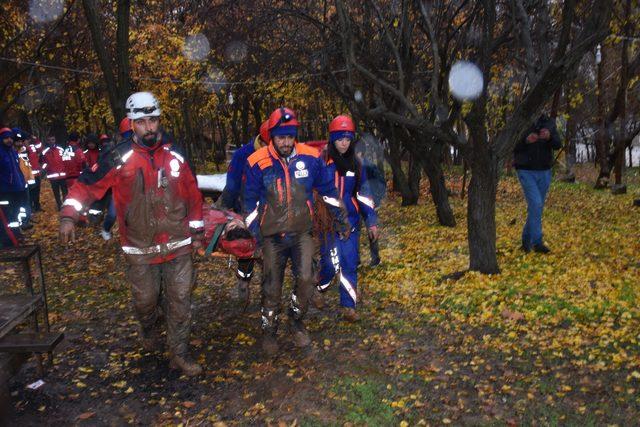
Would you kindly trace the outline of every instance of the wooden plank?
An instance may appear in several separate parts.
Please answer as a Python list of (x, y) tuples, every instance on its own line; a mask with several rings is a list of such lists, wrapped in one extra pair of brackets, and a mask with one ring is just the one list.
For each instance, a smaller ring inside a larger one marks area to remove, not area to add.
[(24, 333), (6, 336), (0, 340), (0, 353), (4, 352), (9, 353), (19, 353), (26, 352), (43, 353), (52, 351), (54, 347), (61, 342), (64, 337), (64, 334), (59, 332), (42, 332), (38, 333)]
[(42, 296), (39, 294), (34, 296), (28, 295), (0, 295), (0, 339), (6, 335), (14, 328), (21, 323), (41, 305), (42, 301)]
[(4, 248), (0, 250), (0, 262), (9, 262), (22, 261), (27, 259), (33, 255), (38, 249), (38, 245), (28, 245), (16, 247)]

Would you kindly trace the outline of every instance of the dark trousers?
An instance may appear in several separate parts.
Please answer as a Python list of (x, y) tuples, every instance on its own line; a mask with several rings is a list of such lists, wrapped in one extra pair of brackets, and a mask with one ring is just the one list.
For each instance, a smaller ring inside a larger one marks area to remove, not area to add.
[(103, 227), (103, 231), (110, 232), (112, 228), (116, 221), (117, 215), (113, 198), (111, 192), (108, 192), (106, 198), (108, 198), (107, 205), (107, 212), (104, 218)]
[(24, 198), (22, 192), (0, 192), (0, 208), (2, 211), (2, 215), (0, 219), (2, 220), (0, 236), (0, 247), (5, 247), (16, 246), (17, 240), (21, 237), (20, 224), (20, 220), (19, 216), (20, 212), (20, 208)]
[(284, 275), (287, 261), (291, 259), (294, 282), (289, 309), (289, 313), (292, 318), (299, 320), (303, 318), (308, 308), (309, 299), (313, 291), (314, 280), (313, 263), (313, 258), (316, 247), (311, 233), (301, 233), (270, 236), (263, 239), (262, 319), (262, 326), (264, 330), (277, 330)]
[(62, 179), (57, 180), (50, 180), (51, 187), (53, 192), (57, 207), (58, 210), (60, 210), (63, 202), (67, 195), (68, 190), (67, 187), (66, 180)]
[(29, 191), (30, 195), (32, 212), (37, 212), (41, 210), (40, 199), (40, 194), (41, 180), (40, 176), (35, 176), (35, 184), (29, 186)]
[(133, 303), (137, 317), (141, 324), (142, 336), (147, 337), (153, 333), (153, 329), (157, 327), (158, 308), (161, 304), (165, 314), (167, 326), (167, 346), (171, 355), (183, 356), (187, 354), (191, 323), (191, 297), (194, 280), (194, 274), (191, 254), (186, 254), (178, 257), (170, 261), (158, 264), (144, 264), (136, 265), (130, 264), (126, 273), (131, 286)]
[(253, 274), (254, 266), (255, 263), (253, 259), (238, 259), (238, 265), (236, 275), (239, 279), (246, 281), (250, 281)]

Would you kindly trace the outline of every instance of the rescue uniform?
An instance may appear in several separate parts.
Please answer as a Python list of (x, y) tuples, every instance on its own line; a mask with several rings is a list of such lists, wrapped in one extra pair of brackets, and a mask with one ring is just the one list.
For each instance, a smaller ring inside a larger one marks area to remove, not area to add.
[(76, 181), (86, 164), (83, 152), (78, 143), (74, 141), (70, 141), (68, 146), (64, 149), (63, 160), (65, 167), (67, 188), (70, 189)]
[(357, 300), (357, 268), (360, 260), (359, 251), (360, 215), (364, 217), (367, 228), (377, 225), (377, 217), (373, 200), (369, 187), (365, 170), (358, 163), (360, 179), (357, 183), (355, 171), (348, 171), (342, 176), (337, 172), (335, 163), (329, 158), (326, 171), (333, 179), (334, 184), (347, 210), (351, 231), (349, 238), (345, 240), (340, 240), (334, 235), (326, 235), (321, 238), (321, 265), (318, 289), (323, 292), (329, 287), (335, 275), (339, 273), (340, 287), (340, 304), (344, 307), (355, 308)]
[(63, 159), (65, 149), (56, 144), (55, 144), (50, 147), (45, 148), (42, 153), (42, 168), (45, 172), (46, 176), (50, 183), (54, 196), (58, 210), (60, 210), (62, 205), (63, 200), (67, 197), (68, 187), (67, 189), (66, 178), (67, 174)]
[(307, 311), (309, 298), (313, 290), (314, 279), (312, 265), (315, 243), (312, 235), (313, 217), (313, 189), (317, 191), (333, 213), (337, 222), (345, 226), (347, 222), (344, 206), (340, 201), (332, 179), (325, 171), (324, 163), (316, 149), (296, 143), (290, 156), (284, 159), (279, 156), (272, 144), (257, 151), (249, 157), (245, 169), (246, 179), (244, 197), (244, 209), (247, 214), (245, 221), (251, 232), (262, 242), (263, 260), (262, 305), (262, 327), (264, 331), (275, 333), (277, 329), (286, 260), (291, 259), (295, 281), (289, 308), (289, 315), (295, 320), (301, 320)]
[(41, 211), (40, 197), (41, 177), (41, 170), (40, 157), (43, 147), (41, 141), (36, 141), (36, 143), (30, 144), (27, 147), (27, 155), (31, 166), (35, 184), (29, 187), (29, 189), (32, 212), (37, 212)]
[(111, 187), (120, 231), (120, 241), (128, 265), (127, 274), (131, 287), (134, 307), (142, 328), (143, 338), (148, 337), (155, 331), (159, 301), (165, 302), (164, 311), (167, 323), (167, 343), (172, 356), (187, 356), (191, 319), (191, 293), (194, 281), (191, 248), (192, 239), (201, 240), (203, 231), (202, 208), (202, 195), (198, 189), (194, 175), (183, 157), (163, 134), (162, 140), (152, 147), (142, 145), (129, 138), (103, 155), (92, 169), (86, 169), (71, 189), (61, 212), (61, 217), (77, 221), (79, 213), (93, 202), (101, 199)]
[(0, 216), (1, 225), (0, 242), (0, 247), (14, 246), (18, 246), (18, 239), (21, 237), (20, 228), (22, 221), (26, 216), (26, 210), (24, 204), (24, 195), (26, 191), (26, 183), (20, 168), (18, 154), (12, 146), (8, 146), (0, 141), (0, 208), (2, 212)]

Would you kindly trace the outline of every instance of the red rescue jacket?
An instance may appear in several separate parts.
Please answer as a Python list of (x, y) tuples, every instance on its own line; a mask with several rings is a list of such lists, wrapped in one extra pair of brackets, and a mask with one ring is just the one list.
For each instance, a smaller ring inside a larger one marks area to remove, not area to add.
[(41, 168), (40, 160), (40, 156), (42, 151), (42, 143), (38, 141), (36, 144), (29, 144), (27, 148), (27, 153), (29, 162), (31, 165), (34, 177), (39, 176)]
[(100, 150), (97, 148), (93, 149), (88, 149), (83, 151), (83, 153), (88, 168), (92, 168), (91, 167), (98, 162), (98, 158), (100, 154)]
[(183, 157), (164, 136), (154, 147), (146, 147), (129, 138), (102, 155), (97, 163), (90, 169), (86, 169), (71, 189), (63, 205), (60, 216), (77, 220), (81, 211), (104, 196), (108, 189), (112, 189), (119, 227), (121, 244), (127, 260), (133, 264), (154, 264), (161, 263), (190, 252), (192, 239), (201, 240), (204, 226), (202, 215), (202, 198), (193, 173)]
[(66, 179), (67, 175), (64, 162), (63, 161), (64, 149), (57, 145), (46, 148), (42, 153), (42, 168), (45, 172), (48, 179), (52, 181), (56, 181), (62, 179)]
[(81, 148), (77, 145), (70, 144), (64, 151), (63, 158), (66, 170), (67, 178), (77, 178), (85, 167), (85, 158)]

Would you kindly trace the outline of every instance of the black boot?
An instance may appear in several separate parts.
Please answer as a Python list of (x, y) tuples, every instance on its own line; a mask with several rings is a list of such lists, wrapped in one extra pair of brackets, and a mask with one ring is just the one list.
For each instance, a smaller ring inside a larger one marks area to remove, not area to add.
[(538, 244), (535, 244), (533, 248), (534, 252), (539, 253), (546, 254), (550, 252), (550, 250), (547, 246), (542, 243)]

